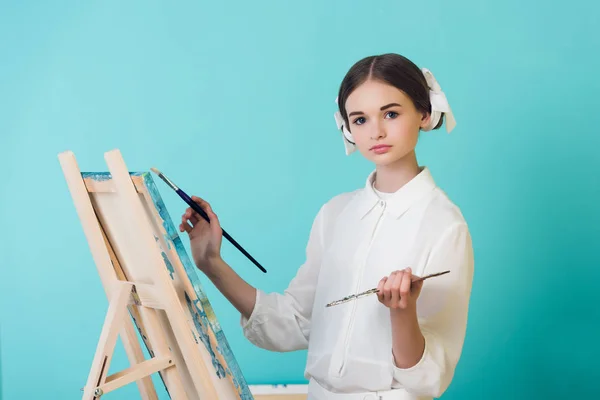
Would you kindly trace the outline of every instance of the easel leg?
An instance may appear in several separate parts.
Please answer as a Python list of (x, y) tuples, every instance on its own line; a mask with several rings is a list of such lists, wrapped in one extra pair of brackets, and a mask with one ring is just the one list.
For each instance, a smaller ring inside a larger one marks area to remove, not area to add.
[[(144, 355), (138, 340), (137, 337), (135, 328), (131, 319), (127, 318), (124, 325), (121, 329), (120, 337), (123, 342), (131, 365), (136, 365), (144, 361)], [(141, 399), (146, 400), (158, 400), (157, 394), (150, 376), (145, 376), (137, 381), (137, 385), (141, 395)]]
[(112, 294), (104, 324), (100, 337), (90, 373), (84, 391), (83, 400), (91, 400), (97, 398), (100, 393), (94, 393), (95, 389), (105, 381), (113, 354), (119, 332), (125, 321), (125, 317), (129, 298), (132, 290), (132, 284), (120, 281), (116, 281), (114, 290)]

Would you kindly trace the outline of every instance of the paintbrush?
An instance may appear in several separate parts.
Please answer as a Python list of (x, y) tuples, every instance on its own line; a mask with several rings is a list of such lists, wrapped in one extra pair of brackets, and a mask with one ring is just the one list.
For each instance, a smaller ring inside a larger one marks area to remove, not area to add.
[[(337, 300), (327, 304), (326, 307), (329, 307), (344, 303), (353, 299), (366, 296), (372, 294), (380, 292), (377, 288), (373, 288), (363, 292), (345, 297), (339, 300)], [(443, 275), (450, 272), (449, 270), (441, 272), (434, 273), (418, 278), (412, 281), (411, 284), (414, 283), (426, 280), (427, 279), (438, 276)]]
[[(211, 223), (205, 211), (182, 190), (177, 186), (168, 178), (156, 168), (151, 168), (151, 171), (158, 175), (161, 179), (183, 199), (188, 205), (208, 222)], [(266, 273), (266, 269), (257, 261), (234, 239), (222, 228), (222, 232), (223, 236), (241, 252), (255, 265), (262, 271)]]

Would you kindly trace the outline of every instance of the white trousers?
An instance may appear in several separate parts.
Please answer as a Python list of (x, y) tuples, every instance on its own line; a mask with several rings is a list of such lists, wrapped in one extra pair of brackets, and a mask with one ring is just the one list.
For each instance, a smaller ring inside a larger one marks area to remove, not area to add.
[(308, 393), (307, 400), (419, 400), (421, 399), (401, 389), (396, 389), (384, 391), (356, 393), (338, 393), (330, 392), (320, 385), (314, 380), (314, 379), (310, 379), (308, 385)]

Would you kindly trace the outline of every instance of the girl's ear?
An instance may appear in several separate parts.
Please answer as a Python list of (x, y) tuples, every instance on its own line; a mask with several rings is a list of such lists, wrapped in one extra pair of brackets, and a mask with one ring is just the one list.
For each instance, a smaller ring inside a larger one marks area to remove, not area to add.
[(421, 123), (420, 124), (420, 128), (422, 129), (426, 127), (430, 124), (431, 116), (431, 114), (429, 113), (422, 113)]

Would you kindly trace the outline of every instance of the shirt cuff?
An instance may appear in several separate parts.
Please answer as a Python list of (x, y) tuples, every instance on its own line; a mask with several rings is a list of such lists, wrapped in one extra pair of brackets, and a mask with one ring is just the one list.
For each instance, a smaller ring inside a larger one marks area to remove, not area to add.
[(263, 324), (267, 319), (266, 307), (263, 301), (265, 294), (262, 290), (256, 289), (255, 305), (251, 314), (247, 319), (242, 313), (240, 320), (240, 324), (243, 330), (244, 335), (249, 339), (252, 339), (257, 332), (259, 325)]
[(439, 349), (437, 349), (435, 339), (433, 335), (425, 331), (422, 331), (425, 341), (424, 350), (422, 356), (416, 364), (407, 368), (401, 368), (396, 366), (393, 354), (391, 355), (392, 359), (393, 371), (394, 379), (406, 389), (414, 393), (436, 397), (439, 391), (442, 375), (440, 368), (440, 360), (435, 360), (441, 355)]

